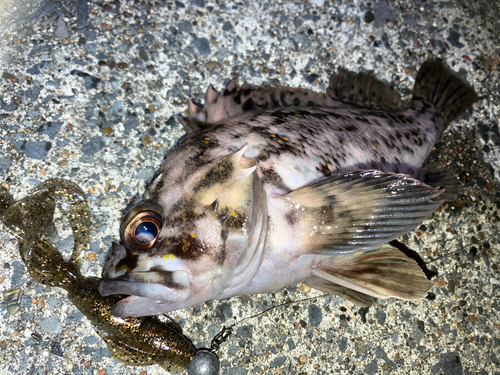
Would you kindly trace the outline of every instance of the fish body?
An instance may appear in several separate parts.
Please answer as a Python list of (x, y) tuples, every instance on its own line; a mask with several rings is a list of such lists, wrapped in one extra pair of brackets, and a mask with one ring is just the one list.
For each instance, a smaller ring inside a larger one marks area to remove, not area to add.
[(104, 282), (98, 288), (103, 295), (124, 294), (132, 295), (117, 304), (112, 312), (120, 316), (152, 315), (190, 306), (207, 300), (272, 291), (300, 282), (330, 293), (341, 295), (360, 305), (367, 305), (375, 298), (395, 297), (405, 299), (423, 298), (432, 286), (415, 263), (388, 243), (418, 225), (443, 202), (437, 198), (444, 192), (437, 187), (451, 187), (447, 197), (453, 196), (453, 177), (442, 168), (421, 168), (431, 149), (448, 124), (476, 100), (474, 92), (441, 64), (429, 61), (422, 66), (417, 77), (412, 102), (406, 105), (393, 90), (372, 77), (344, 72), (332, 77), (327, 94), (292, 88), (252, 88), (246, 84), (239, 88), (232, 81), (221, 95), (209, 86), (203, 107), (189, 100), (189, 116), (183, 122), (188, 135), (166, 158), (158, 176), (151, 185), (144, 199), (128, 211), (121, 223), (121, 244), (113, 246), (103, 273)]
[[(157, 364), (172, 373), (177, 373), (187, 368), (195, 353), (195, 349), (192, 344), (173, 323), (165, 323), (154, 317), (130, 318), (122, 319), (112, 315), (112, 308), (122, 297), (117, 295), (102, 297), (97, 290), (102, 279), (82, 276), (78, 264), (79, 252), (86, 249), (90, 236), (90, 215), (84, 194), (77, 185), (66, 180), (56, 179), (47, 181), (38, 187), (32, 195), (15, 202), (6, 189), (0, 186), (0, 218), (11, 231), (17, 235), (20, 254), (31, 276), (37, 281), (45, 285), (61, 287), (67, 291), (69, 300), (87, 317), (107, 346), (114, 358), (123, 363), (133, 366), (143, 366)], [(73, 253), (69, 262), (65, 262), (58, 250), (43, 238), (43, 234), (52, 221), (56, 202), (60, 205), (73, 230), (75, 244)]]

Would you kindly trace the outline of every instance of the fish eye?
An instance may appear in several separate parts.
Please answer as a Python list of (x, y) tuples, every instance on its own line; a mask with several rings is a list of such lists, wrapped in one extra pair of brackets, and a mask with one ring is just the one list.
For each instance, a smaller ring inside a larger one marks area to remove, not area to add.
[(148, 243), (156, 239), (158, 232), (158, 228), (156, 224), (152, 221), (145, 221), (147, 222), (142, 222), (136, 227), (135, 232), (135, 237), (139, 242), (144, 243)]
[(156, 241), (160, 232), (162, 224), (162, 217), (159, 210), (155, 208), (151, 208), (151, 204), (141, 204), (132, 208), (125, 216), (122, 222), (121, 229), (121, 237), (127, 248), (134, 251), (146, 251), (152, 247)]

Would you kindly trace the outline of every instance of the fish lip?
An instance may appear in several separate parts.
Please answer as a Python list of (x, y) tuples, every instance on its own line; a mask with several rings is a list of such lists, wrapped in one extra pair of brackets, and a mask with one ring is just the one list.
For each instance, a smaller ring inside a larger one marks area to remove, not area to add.
[(177, 303), (182, 302), (188, 298), (190, 293), (190, 277), (188, 272), (184, 270), (168, 271), (159, 272), (156, 270), (149, 270), (145, 271), (140, 271), (116, 277), (104, 277), (103, 280), (99, 285), (99, 291), (101, 295), (106, 296), (117, 294), (139, 296), (165, 302)]
[(161, 284), (155, 283), (149, 283), (119, 280), (111, 280), (107, 281), (105, 280), (100, 283), (98, 288), (99, 292), (102, 296), (117, 295), (128, 295), (144, 297), (157, 301), (165, 303), (179, 303), (185, 301), (189, 296), (190, 292), (190, 288), (173, 289)]

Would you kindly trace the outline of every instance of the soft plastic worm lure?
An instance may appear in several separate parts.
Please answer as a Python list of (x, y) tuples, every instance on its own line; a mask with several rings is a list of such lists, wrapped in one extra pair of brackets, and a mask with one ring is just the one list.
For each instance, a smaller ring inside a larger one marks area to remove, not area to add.
[[(112, 315), (111, 308), (122, 298), (115, 295), (104, 297), (98, 292), (99, 278), (82, 276), (78, 264), (81, 252), (85, 250), (89, 241), (90, 225), (90, 212), (83, 192), (79, 186), (69, 181), (61, 179), (53, 179), (43, 183), (33, 191), (32, 195), (15, 202), (13, 198), (5, 188), (0, 187), (0, 218), (9, 229), (17, 236), (20, 254), (31, 276), (37, 281), (45, 285), (61, 287), (67, 291), (69, 300), (88, 318), (107, 345), (114, 358), (125, 364), (133, 366), (144, 366), (157, 364), (171, 373), (177, 373), (187, 368), (196, 354), (196, 350), (190, 340), (183, 335), (180, 328), (172, 322), (163, 322), (155, 317), (129, 318), (122, 319)], [(62, 256), (54, 246), (43, 239), (44, 232), (53, 220), (56, 202), (69, 221), (74, 233), (74, 249), (70, 260), (66, 263)], [(218, 373), (218, 360), (214, 353), (209, 351), (216, 360)], [(189, 372), (195, 374), (215, 374), (204, 372)]]

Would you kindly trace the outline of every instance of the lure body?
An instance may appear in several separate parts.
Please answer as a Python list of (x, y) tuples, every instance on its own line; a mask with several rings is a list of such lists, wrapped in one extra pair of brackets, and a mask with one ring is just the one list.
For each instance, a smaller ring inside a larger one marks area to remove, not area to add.
[[(120, 318), (113, 315), (111, 309), (122, 297), (117, 295), (104, 297), (99, 294), (98, 286), (102, 279), (82, 276), (78, 266), (78, 257), (80, 252), (86, 249), (90, 236), (90, 214), (83, 191), (75, 184), (67, 180), (55, 179), (44, 182), (31, 195), (16, 202), (4, 188), (0, 186), (0, 217), (5, 225), (17, 236), (21, 256), (31, 276), (37, 281), (45, 285), (61, 287), (67, 291), (69, 300), (89, 319), (100, 336), (106, 343), (111, 354), (120, 362), (133, 366), (143, 366), (158, 364), (173, 374), (185, 370), (196, 352), (192, 344), (182, 333), (180, 328), (173, 323), (165, 323), (154, 317), (132, 318)], [(58, 203), (68, 219), (73, 230), (75, 241), (74, 251), (70, 261), (66, 263), (57, 249), (43, 238), (43, 234), (52, 221), (56, 202)]]

